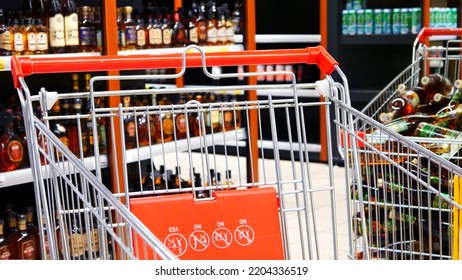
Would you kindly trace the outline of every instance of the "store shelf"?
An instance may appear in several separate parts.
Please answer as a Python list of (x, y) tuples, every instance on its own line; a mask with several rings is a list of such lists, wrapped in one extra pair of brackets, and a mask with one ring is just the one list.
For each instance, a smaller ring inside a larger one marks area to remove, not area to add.
[(417, 34), (407, 34), (403, 35), (395, 34), (391, 34), (389, 35), (342, 35), (340, 41), (341, 44), (346, 45), (412, 45), (416, 38)]
[[(310, 43), (317, 44), (321, 42), (321, 34), (256, 34), (255, 39), (256, 43)], [(243, 43), (243, 35), (235, 35), (235, 43)]]
[(126, 150), (126, 157), (127, 163), (136, 162), (149, 159), (155, 155), (173, 153), (180, 151), (190, 151), (206, 147), (225, 144), (234, 146), (237, 145), (238, 141), (246, 139), (246, 130), (243, 128), (240, 129), (226, 132), (220, 132), (207, 135), (204, 137), (198, 137), (190, 138), (189, 144), (187, 139), (183, 139), (166, 143), (142, 147), (137, 149)]
[[(30, 168), (23, 168), (12, 171), (0, 173), (0, 188), (4, 188), (27, 183), (33, 182), (33, 178), (32, 173)], [(87, 169), (91, 170), (95, 170), (95, 157), (86, 157), (83, 163)], [(105, 155), (101, 155), (98, 159), (100, 163), (101, 168), (106, 168), (108, 165), (108, 157)], [(50, 173), (45, 170), (47, 170), (47, 166), (42, 166), (42, 174), (45, 175)], [(62, 165), (65, 166), (71, 166), (69, 165)]]

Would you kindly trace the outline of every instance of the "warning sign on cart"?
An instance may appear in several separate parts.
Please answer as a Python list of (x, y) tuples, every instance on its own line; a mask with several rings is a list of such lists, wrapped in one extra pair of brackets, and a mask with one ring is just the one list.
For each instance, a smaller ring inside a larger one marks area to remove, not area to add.
[[(130, 209), (160, 240), (164, 240), (164, 244), (180, 259), (256, 259), (260, 260), (267, 259), (284, 259), (276, 192), (274, 188), (255, 188), (246, 190), (218, 191), (214, 192), (214, 200), (194, 201), (192, 194), (188, 193), (164, 196), (135, 198), (130, 201)], [(141, 242), (134, 242), (137, 246), (141, 246)]]

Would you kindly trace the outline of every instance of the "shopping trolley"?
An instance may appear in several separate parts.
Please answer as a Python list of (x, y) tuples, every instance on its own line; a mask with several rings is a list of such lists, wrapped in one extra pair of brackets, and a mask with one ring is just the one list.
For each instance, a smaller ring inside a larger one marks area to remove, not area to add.
[[(38, 215), (44, 217), (44, 224), (39, 226), (42, 236), (48, 233), (48, 242), (42, 237), (42, 247), (48, 246), (52, 259), (155, 259), (345, 259), (351, 252), (345, 223), (348, 201), (345, 197), (351, 178), (347, 175), (338, 188), (336, 180), (344, 177), (343, 169), (337, 168), (332, 161), (331, 99), (350, 107), (347, 81), (334, 59), (321, 47), (300, 49), (206, 53), (200, 47), (188, 46), (179, 54), (81, 57), (69, 61), (61, 58), (13, 57), (12, 68), (26, 122), (28, 147), (34, 180)], [(67, 93), (49, 92), (43, 87), (37, 95), (31, 95), (23, 77), (36, 73), (102, 71), (116, 70), (123, 71), (152, 68), (180, 68), (177, 74), (153, 75), (130, 73), (114, 76), (94, 76), (89, 81), (89, 92)], [(144, 86), (146, 80), (175, 80), (183, 77), (188, 68), (201, 68), (207, 77), (214, 79), (227, 79), (265, 75), (289, 75), (290, 82), (278, 84), (178, 87), (170, 85)], [(297, 84), (293, 73), (285, 71), (211, 74), (209, 67), (266, 64), (290, 64), (305, 63), (317, 65), (327, 78), (315, 83)], [(325, 108), (328, 161), (324, 164), (326, 173), (313, 175), (308, 148), (307, 133), (320, 133), (312, 130), (307, 115)], [(261, 91), (267, 89), (292, 92), (289, 97), (248, 100), (225, 100), (226, 93)], [(86, 112), (53, 114), (47, 113), (56, 101), (70, 103), (85, 100), (90, 108)], [(74, 133), (70, 140), (78, 142), (67, 148), (51, 129), (54, 123), (64, 121)], [(123, 90), (96, 90), (98, 83), (113, 81), (142, 81), (142, 87)], [(290, 152), (289, 160), (282, 160), (279, 139), (282, 130), (293, 131), (287, 142)], [(262, 134), (270, 130), (272, 148), (264, 148)], [(305, 94), (317, 98), (311, 102), (299, 101)], [(337, 115), (344, 128), (349, 128), (348, 119)], [(334, 83), (331, 72), (339, 73), (340, 81)], [(337, 211), (337, 200), (344, 204), (339, 215)], [(176, 95), (178, 102), (170, 102)], [(40, 117), (37, 107), (44, 112)], [(213, 97), (221, 101), (212, 103)]]
[[(423, 28), (414, 44), (412, 63), (394, 79), (360, 112), (347, 112), (354, 115), (356, 132), (349, 131), (345, 134), (355, 134), (356, 146), (350, 146), (350, 155), (355, 154), (361, 162), (361, 175), (351, 187), (351, 198), (359, 207), (352, 211), (353, 232), (358, 236), (357, 258), (362, 258), (366, 253), (368, 258), (403, 259), (458, 259), (460, 248), (459, 234), (460, 222), (460, 197), (459, 193), (460, 163), (460, 140), (409, 136), (404, 136), (396, 132), (379, 118), (380, 114), (388, 111), (387, 105), (405, 88), (412, 89), (420, 85), (422, 77), (427, 76), (431, 73), (439, 73), (453, 81), (460, 79), (460, 40), (456, 37), (461, 35), (462, 29), (437, 29)], [(428, 39), (433, 36), (446, 42), (429, 46)], [(352, 144), (345, 142), (346, 147)]]

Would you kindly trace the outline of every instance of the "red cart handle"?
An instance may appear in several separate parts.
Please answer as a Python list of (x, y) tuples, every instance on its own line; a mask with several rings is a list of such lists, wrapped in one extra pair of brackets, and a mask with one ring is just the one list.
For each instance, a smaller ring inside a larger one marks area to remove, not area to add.
[[(20, 89), (20, 86), (18, 78), (35, 74), (79, 72), (86, 72), (120, 70), (129, 70), (163, 68), (182, 68), (183, 53), (176, 53), (174, 54), (150, 55), (116, 55), (80, 57), (51, 57), (29, 56), (13, 56), (11, 62), (11, 69), (14, 81), (15, 87)], [(331, 74), (339, 63), (321, 46), (298, 49), (260, 50), (255, 50), (224, 52), (217, 52), (205, 53), (206, 66), (229, 66), (246, 65), (269, 64), (298, 64), (302, 63), (311, 64), (316, 64), (323, 74)], [(186, 67), (202, 67), (202, 55), (198, 52), (188, 52), (186, 55)]]
[(420, 43), (424, 44), (426, 39), (431, 36), (442, 36), (440, 35), (447, 36), (453, 35), (458, 36), (462, 36), (462, 28), (433, 28), (423, 27), (417, 36), (417, 37)]

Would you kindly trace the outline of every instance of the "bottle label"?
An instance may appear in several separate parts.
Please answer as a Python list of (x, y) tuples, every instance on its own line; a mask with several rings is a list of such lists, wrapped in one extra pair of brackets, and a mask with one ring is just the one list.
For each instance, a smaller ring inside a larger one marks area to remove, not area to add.
[(64, 19), (62, 14), (57, 14), (54, 16), (49, 18), (49, 22), (50, 46), (53, 47), (64, 47), (65, 45), (64, 23)]
[(37, 47), (37, 37), (35, 32), (31, 32), (27, 34), (27, 39), (28, 45), (27, 47), (29, 51), (36, 51)]
[(231, 27), (226, 28), (226, 37), (228, 42), (234, 42), (234, 29), (231, 25)]
[(188, 32), (189, 39), (190, 43), (195, 44), (199, 43), (198, 42), (198, 35), (197, 28), (195, 27), (193, 28), (191, 28)]
[(198, 39), (201, 41), (206, 41), (207, 39), (207, 27), (205, 23), (206, 22), (200, 22), (198, 25)]
[(158, 28), (154, 28), (149, 30), (149, 43), (152, 45), (158, 45), (162, 44), (162, 30)]
[(227, 31), (225, 27), (222, 27), (217, 30), (217, 41), (221, 43), (228, 41), (227, 40)]
[(146, 34), (144, 30), (138, 30), (136, 34), (136, 42), (137, 46), (144, 47), (146, 44)]
[(23, 159), (23, 147), (22, 143), (17, 140), (13, 140), (8, 143), (8, 156), (10, 161), (14, 163), (18, 163), (22, 161)]
[(79, 42), (79, 26), (78, 17), (77, 13), (71, 13), (70, 15), (66, 16), (64, 20), (65, 22), (65, 44), (68, 46), (78, 46)]
[(45, 32), (41, 32), (37, 33), (37, 50), (41, 51), (45, 51), (48, 50), (48, 34)]
[(166, 117), (162, 122), (162, 126), (164, 134), (165, 135), (171, 135), (173, 134), (173, 130), (174, 124), (173, 126), (173, 121), (166, 113)]
[(0, 35), (0, 49), (10, 51), (12, 50), (11, 38), (10, 33), (9, 31), (6, 31), (1, 34)]
[(126, 44), (129, 45), (135, 45), (137, 41), (136, 30), (134, 26), (126, 26), (125, 30)]
[(96, 39), (95, 30), (93, 27), (87, 27), (83, 26), (79, 28), (80, 45), (85, 46), (94, 46), (96, 42), (95, 43)]
[(14, 41), (13, 42), (14, 50), (17, 51), (24, 51), (24, 38), (22, 33), (18, 32), (13, 34)]
[(23, 242), (19, 253), (21, 254), (20, 259), (30, 260), (34, 260), (36, 256), (35, 246), (35, 242), (32, 240), (28, 240)]
[(126, 132), (129, 137), (134, 137), (136, 133), (135, 122), (133, 121), (129, 121), (126, 126)]
[(126, 45), (126, 35), (124, 30), (119, 30), (119, 36), (118, 41), (120, 42), (118, 42), (120, 46), (125, 47)]
[(387, 125), (388, 128), (396, 132), (400, 132), (405, 131), (408, 129), (408, 125), (407, 125), (406, 121), (402, 120), (395, 123), (390, 123), (392, 124)]
[(182, 133), (186, 132), (187, 129), (186, 124), (186, 119), (184, 115), (185, 114), (181, 114), (176, 117), (176, 122), (177, 130)]
[(208, 28), (207, 35), (207, 42), (212, 44), (216, 44), (217, 40), (217, 29), (215, 28), (210, 28), (209, 30)]
[(163, 44), (167, 45), (171, 44), (171, 30), (169, 29), (164, 29), (162, 33)]
[(71, 235), (71, 242), (70, 247), (71, 245), (71, 251), (72, 257), (76, 257), (80, 256), (84, 254), (85, 235), (76, 233), (72, 234)]
[(0, 260), (8, 260), (12, 257), (11, 256), (10, 246), (4, 245), (6, 246), (1, 246), (0, 249)]

